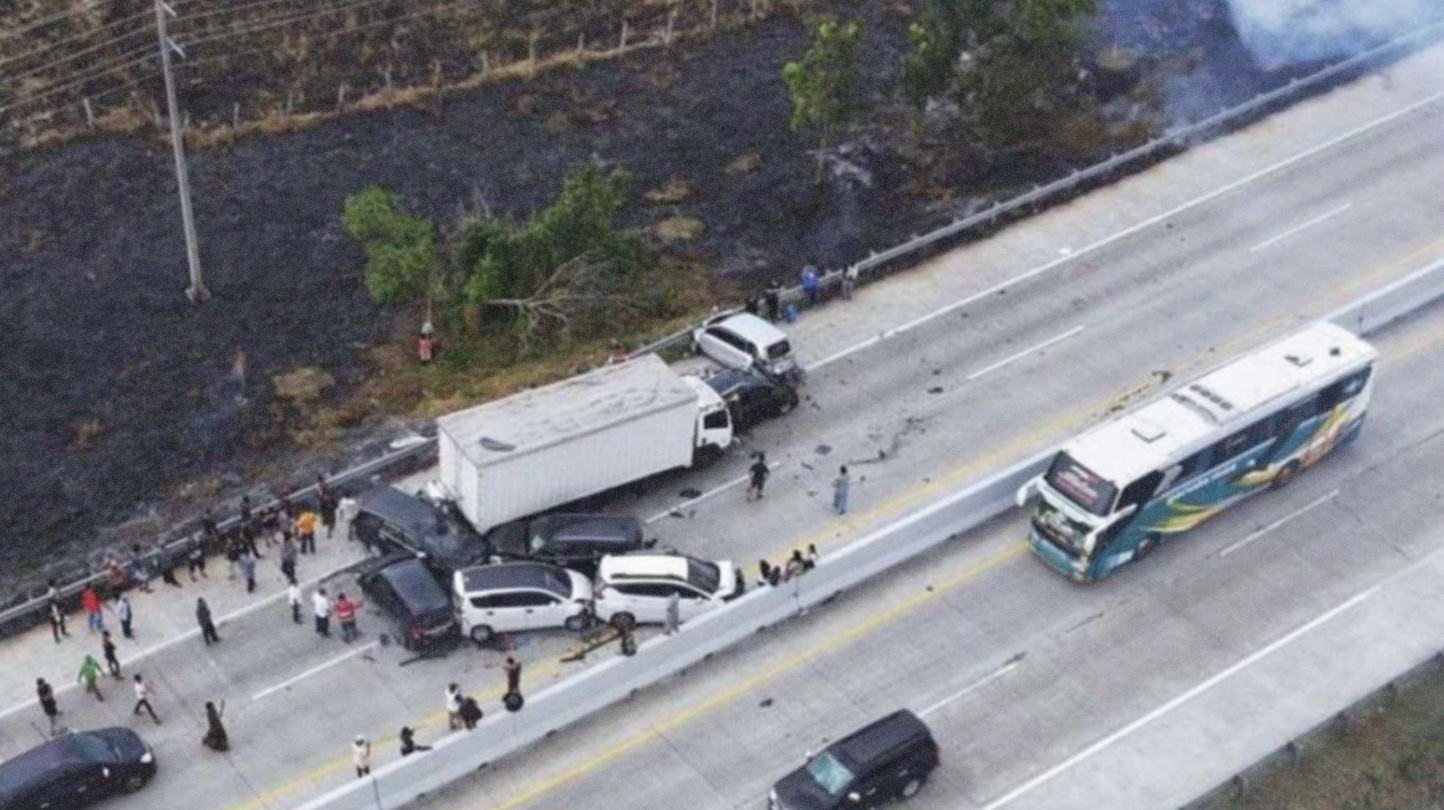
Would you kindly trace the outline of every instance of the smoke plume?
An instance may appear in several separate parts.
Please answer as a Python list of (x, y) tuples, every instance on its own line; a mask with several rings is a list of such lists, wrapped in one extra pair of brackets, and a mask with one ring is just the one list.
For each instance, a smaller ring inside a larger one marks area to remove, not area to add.
[(1266, 70), (1273, 70), (1294, 64), (1321, 61), (1354, 55), (1390, 39), (1413, 31), (1444, 18), (1444, 5), (1437, 0), (1227, 0), (1236, 31), (1253, 56), (1258, 66)]

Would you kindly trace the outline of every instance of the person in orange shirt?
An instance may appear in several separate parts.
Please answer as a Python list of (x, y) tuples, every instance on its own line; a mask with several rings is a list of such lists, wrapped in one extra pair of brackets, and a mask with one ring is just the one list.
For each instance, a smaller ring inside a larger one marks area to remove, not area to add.
[(305, 509), (296, 520), (297, 533), (299, 538), (300, 547), (299, 552), (302, 554), (316, 554), (315, 541), (315, 536), (317, 520), (317, 515), (309, 509)]

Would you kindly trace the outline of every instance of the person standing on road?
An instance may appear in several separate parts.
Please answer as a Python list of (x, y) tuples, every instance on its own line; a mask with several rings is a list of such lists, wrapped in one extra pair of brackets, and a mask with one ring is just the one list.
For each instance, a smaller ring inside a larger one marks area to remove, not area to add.
[(206, 702), (205, 706), (207, 721), (207, 731), (202, 740), (204, 746), (218, 752), (224, 752), (229, 750), (228, 735), (222, 723), (222, 717), (225, 705), (223, 700), (219, 708), (213, 702)]
[(833, 507), (839, 515), (846, 514), (848, 506), (850, 479), (847, 467), (844, 465), (840, 467), (839, 474), (833, 481), (834, 496), (833, 501)]
[(87, 583), (80, 596), (81, 607), (87, 612), (88, 627), (91, 632), (96, 632), (104, 629), (102, 611), (102, 604), (98, 593), (92, 584)]
[(800, 278), (802, 291), (806, 297), (808, 308), (816, 308), (819, 303), (819, 274), (815, 266), (810, 263), (803, 267)]
[(256, 558), (253, 554), (251, 549), (247, 547), (243, 547), (240, 552), (238, 563), (246, 584), (246, 589), (248, 593), (253, 593), (256, 586), (255, 571), (256, 573)]
[(143, 707), (157, 725), (162, 724), (149, 699), (149, 689), (140, 673), (136, 673), (133, 677), (134, 683), (134, 689), (137, 700), (133, 710), (133, 715), (139, 715)]
[(316, 554), (315, 539), (315, 533), (317, 521), (317, 515), (308, 508), (305, 508), (296, 520), (296, 528), (299, 539), (299, 550), (301, 554)]
[(334, 612), (340, 626), (342, 641), (349, 644), (359, 635), (356, 628), (356, 614), (362, 603), (350, 600), (343, 592), (338, 594), (334, 604)]
[(467, 695), (462, 698), (458, 710), (458, 714), (465, 729), (470, 730), (474, 729), (483, 716), (483, 712), (474, 697)]
[(856, 286), (858, 272), (856, 265), (851, 265), (844, 269), (841, 275), (841, 295), (844, 300), (851, 300)]
[(459, 685), (455, 683), (451, 683), (447, 686), (445, 698), (450, 730), (457, 730), (461, 724), (460, 712), (463, 699)]
[(520, 680), (523, 668), (521, 663), (509, 655), (505, 662), (504, 666), (507, 682), (507, 692), (520, 695)]
[(333, 537), (337, 518), (338, 506), (338, 498), (335, 491), (325, 480), (323, 475), (317, 474), (317, 492), (320, 521), (326, 530), (328, 540)]
[(86, 654), (79, 671), (77, 681), (84, 685), (85, 691), (94, 694), (99, 701), (103, 702), (104, 698), (98, 687), (98, 680), (102, 670), (99, 662), (91, 654)]
[(206, 552), (206, 545), (218, 532), (213, 521), (207, 516), (206, 520), (208, 528), (203, 528), (201, 536), (193, 536), (189, 541), (186, 548), (186, 555), (188, 574), (192, 582), (197, 581), (197, 572), (203, 578), (208, 578), (205, 570)]
[(208, 646), (220, 641), (210, 610), (204, 598), (198, 598), (196, 608), (197, 621), (202, 633), (204, 643)]
[(124, 593), (117, 598), (115, 612), (121, 627), (122, 634), (125, 638), (134, 639), (132, 626), (133, 618), (133, 610), (128, 598)]
[(331, 605), (324, 588), (318, 588), (312, 597), (312, 605), (316, 632), (323, 637), (329, 638), (329, 621), (331, 613)]
[(116, 646), (109, 631), (102, 631), (102, 638), (103, 654), (109, 671), (112, 677), (118, 681), (121, 677), (121, 667), (118, 659)]
[(239, 536), (239, 528), (229, 533), (226, 539), (225, 552), (225, 556), (228, 563), (228, 579), (233, 581), (236, 577), (236, 569), (241, 555), (242, 545)]
[(280, 569), (288, 582), (293, 585), (297, 583), (296, 571), (297, 555), (297, 549), (294, 541), (288, 532), (283, 538), (280, 554)]
[(36, 690), (39, 703), (49, 722), (50, 732), (53, 736), (57, 730), (57, 719), (61, 712), (58, 707), (51, 687), (44, 678), (37, 678)]
[(338, 499), (337, 512), (338, 520), (346, 523), (346, 540), (355, 540), (351, 525), (359, 512), (359, 503), (354, 497), (346, 496)]
[(302, 624), (302, 593), (298, 584), (294, 580), (288, 584), (287, 595), (287, 600), (290, 606), (294, 624)]
[(765, 483), (770, 471), (765, 459), (765, 453), (758, 451), (754, 456), (754, 462), (749, 469), (750, 479), (746, 499), (748, 501), (758, 500), (762, 498)]
[(46, 612), (56, 644), (60, 643), (63, 636), (68, 637), (68, 631), (65, 625), (65, 614), (57, 598), (52, 598), (47, 601)]
[(358, 778), (363, 778), (371, 773), (371, 744), (364, 736), (357, 735), (354, 739), (351, 747), (353, 763), (355, 767)]

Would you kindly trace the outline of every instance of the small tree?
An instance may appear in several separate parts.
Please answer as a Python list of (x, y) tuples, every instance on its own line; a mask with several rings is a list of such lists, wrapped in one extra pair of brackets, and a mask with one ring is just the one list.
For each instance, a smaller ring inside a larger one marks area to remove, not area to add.
[(436, 263), (433, 223), (425, 218), (409, 216), (400, 211), (394, 195), (372, 185), (358, 194), (348, 196), (344, 203), (342, 221), (348, 232), (364, 245), (368, 257), (363, 277), (372, 299), (380, 303), (398, 303), (413, 299), (424, 287)]
[(855, 21), (842, 24), (829, 20), (818, 24), (812, 44), (800, 61), (787, 63), (781, 71), (793, 104), (792, 131), (811, 130), (819, 145), (818, 175), (820, 180), (823, 165), (821, 152), (833, 144), (838, 133), (846, 126), (851, 114), (851, 97), (856, 67), (856, 53), (861, 31)]

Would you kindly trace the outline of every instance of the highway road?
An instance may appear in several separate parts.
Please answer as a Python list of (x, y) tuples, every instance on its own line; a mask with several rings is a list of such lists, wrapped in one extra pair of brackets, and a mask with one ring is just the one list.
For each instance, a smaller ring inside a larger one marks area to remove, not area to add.
[[(1369, 79), (1057, 209), (804, 318), (796, 327), (798, 350), (813, 365), (805, 408), (756, 430), (731, 456), (699, 473), (668, 477), (616, 507), (652, 519), (656, 534), (684, 551), (754, 562), (812, 542), (826, 550), (1030, 449), (1046, 446), (1112, 410), (1404, 274), (1438, 251), (1443, 169), (1436, 147), (1444, 110), (1431, 85), (1398, 68), (1390, 82)], [(533, 753), (495, 765), (454, 802), (485, 796), (498, 806), (656, 806), (681, 794), (700, 807), (748, 804), (809, 744), (901, 702), (929, 712), (945, 740), (945, 767), (920, 806), (985, 805), (1326, 607), (1365, 578), (1384, 576), (1428, 540), (1401, 530), (1395, 556), (1379, 555), (1380, 543), (1320, 542), (1318, 558), (1279, 544), (1295, 531), (1345, 529), (1341, 516), (1366, 515), (1360, 492), (1393, 501), (1392, 528), (1405, 530), (1427, 510), (1401, 508), (1415, 493), (1396, 476), (1430, 468), (1428, 458), (1389, 450), (1429, 434), (1430, 392), (1426, 342), (1415, 352), (1393, 347), (1368, 441), (1275, 498), (1245, 508), (1096, 589), (1070, 586), (1026, 557), (1016, 516), (662, 688), (603, 715)], [(500, 655), (465, 648), (442, 660), (411, 661), (371, 633), (356, 647), (321, 644), (273, 602), (225, 621), (222, 644), (208, 649), (192, 638), (159, 648), (144, 661), (164, 696), (161, 727), (135, 724), (157, 746), (162, 773), (145, 792), (110, 803), (115, 808), (286, 808), (350, 777), (346, 743), (357, 732), (378, 738), (378, 761), (392, 756), (394, 730), (407, 722), (436, 737), (444, 684), (457, 680), (497, 712)], [(528, 638), (518, 650), (533, 685), (580, 665), (556, 660), (575, 641), (561, 633)], [(234, 751), (223, 758), (200, 750), (199, 705), (225, 697)], [(741, 477), (752, 449), (764, 449), (777, 466), (762, 503), (742, 503)], [(830, 516), (828, 484), (840, 462), (853, 467), (853, 515)], [(130, 721), (121, 705), (92, 706), (71, 698), (67, 720), (80, 725)], [(1285, 526), (1224, 556), (1219, 549), (1335, 490)], [(0, 730), (13, 747), (34, 717), (0, 712)], [(1397, 475), (1374, 480), (1371, 463)]]

